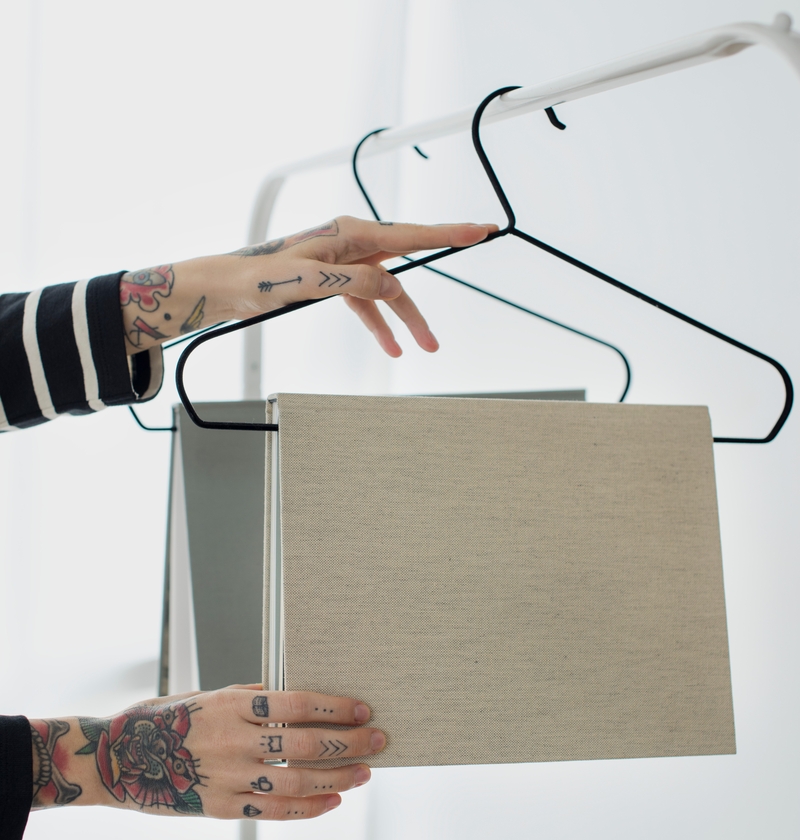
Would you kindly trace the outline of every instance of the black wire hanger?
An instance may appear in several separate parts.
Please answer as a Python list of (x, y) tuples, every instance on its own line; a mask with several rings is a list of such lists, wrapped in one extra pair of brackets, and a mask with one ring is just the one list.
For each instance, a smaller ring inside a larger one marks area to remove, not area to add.
[[(752, 438), (713, 437), (715, 443), (738, 443), (749, 444), (768, 443), (776, 437), (788, 418), (793, 402), (793, 387), (788, 372), (778, 361), (718, 331), (634, 288), (544, 242), (521, 230), (516, 225), (515, 214), (484, 149), (480, 136), (481, 119), (489, 104), (499, 96), (519, 88), (521, 86), (508, 86), (497, 90), (487, 96), (476, 109), (472, 124), (472, 139), (475, 150), (506, 216), (507, 224), (505, 228), (490, 234), (478, 245), (510, 234), (538, 248), (671, 315), (708, 334), (766, 362), (775, 368), (783, 380), (785, 391), (785, 401), (780, 416), (765, 438)], [(441, 258), (464, 249), (458, 248), (449, 248), (406, 264), (392, 271), (396, 274)], [(551, 121), (557, 128), (555, 113), (547, 113)]]
[[(145, 424), (131, 405), (127, 405), (128, 409), (137, 424), (144, 430), (150, 432), (177, 432), (177, 426), (173, 425), (166, 427), (157, 427), (149, 426)], [(201, 334), (212, 330), (222, 325), (216, 324), (194, 332), (192, 334), (180, 337), (163, 345), (162, 352), (184, 342), (192, 339)]]
[[(632, 372), (629, 362), (622, 350), (610, 343), (542, 314), (441, 270), (425, 264), (424, 269), (471, 289), (494, 300), (610, 349), (620, 357), (625, 369), (626, 379), (624, 387), (618, 402), (623, 403), (630, 389)], [(371, 131), (365, 135), (355, 147), (352, 158), (352, 170), (355, 181), (372, 214), (377, 222), (382, 220), (360, 177), (358, 169), (358, 156), (362, 146), (369, 138), (388, 129), (382, 128)], [(548, 116), (554, 126), (562, 130), (567, 127), (558, 120), (553, 109), (548, 108)], [(414, 150), (424, 158), (429, 157), (415, 145)], [(411, 257), (403, 256), (404, 261), (412, 262)]]
[[(713, 437), (715, 443), (768, 443), (776, 437), (788, 418), (793, 403), (793, 386), (787, 371), (780, 363), (768, 356), (700, 322), (614, 278), (517, 228), (515, 214), (483, 147), (480, 135), (481, 120), (488, 105), (496, 98), (520, 86), (508, 86), (497, 90), (487, 96), (477, 108), (472, 121), (472, 139), (475, 150), (507, 218), (507, 226), (490, 234), (480, 242), (472, 246), (448, 248), (406, 263), (389, 271), (395, 275), (432, 262), (507, 235), (513, 235), (651, 305), (731, 345), (772, 365), (781, 376), (785, 389), (784, 407), (777, 421), (765, 438), (747, 438)], [(278, 424), (266, 424), (204, 421), (199, 417), (186, 393), (183, 380), (184, 368), (190, 354), (203, 343), (216, 337), (251, 326), (328, 299), (318, 298), (294, 303), (235, 324), (211, 331), (194, 339), (180, 357), (176, 371), (176, 385), (182, 402), (193, 422), (204, 428), (237, 430), (278, 431)]]

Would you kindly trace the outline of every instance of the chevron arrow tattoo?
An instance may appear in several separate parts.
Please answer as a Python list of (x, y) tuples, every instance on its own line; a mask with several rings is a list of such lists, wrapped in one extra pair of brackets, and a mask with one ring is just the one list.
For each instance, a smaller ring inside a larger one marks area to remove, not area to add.
[(328, 754), (327, 757), (333, 757), (342, 754), (349, 747), (338, 740), (334, 741), (329, 740), (326, 744), (325, 740), (320, 742), (324, 748), (318, 757), (320, 758)]
[(302, 280), (302, 275), (289, 280), (273, 282), (274, 281), (263, 281), (258, 284), (259, 291), (265, 292), (269, 292), (276, 286), (293, 283), (300, 283)]
[[(337, 284), (341, 284), (343, 286), (350, 282), (352, 278), (343, 274), (339, 275), (332, 273), (329, 275), (321, 271), (320, 272), (324, 279), (319, 285), (321, 287), (330, 282), (330, 287), (336, 286)], [(331, 283), (331, 277), (336, 279)]]

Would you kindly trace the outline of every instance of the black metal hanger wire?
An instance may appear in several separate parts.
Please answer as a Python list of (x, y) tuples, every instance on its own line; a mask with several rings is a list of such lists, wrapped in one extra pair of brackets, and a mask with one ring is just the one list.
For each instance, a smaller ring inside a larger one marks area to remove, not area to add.
[[(715, 443), (738, 443), (749, 444), (768, 443), (776, 437), (788, 418), (793, 402), (793, 388), (791, 379), (785, 368), (776, 360), (720, 332), (583, 262), (517, 228), (515, 214), (484, 149), (480, 136), (481, 119), (489, 104), (499, 96), (519, 88), (521, 86), (509, 86), (497, 90), (487, 96), (477, 108), (472, 122), (472, 137), (475, 150), (506, 216), (507, 222), (506, 227), (490, 235), (479, 244), (511, 234), (633, 296), (731, 345), (772, 365), (782, 378), (785, 390), (785, 402), (779, 418), (765, 438), (713, 437)], [(449, 248), (414, 261), (392, 271), (396, 274), (441, 258), (462, 249)]]
[[(128, 409), (137, 424), (144, 430), (150, 432), (176, 432), (178, 428), (174, 425), (166, 427), (152, 427), (145, 424), (138, 415), (132, 406), (128, 405)], [(205, 328), (169, 342), (163, 345), (162, 351), (169, 349), (174, 346), (194, 338), (201, 334), (209, 331), (223, 325), (230, 322), (223, 322), (222, 325), (218, 324)]]
[[(632, 372), (628, 359), (617, 346), (537, 312), (441, 270), (425, 264), (423, 268), (427, 270), (497, 301), (574, 334), (611, 349), (621, 358), (625, 369), (626, 379), (623, 391), (617, 402), (624, 402), (630, 388)], [(354, 149), (351, 163), (354, 179), (376, 221), (382, 220), (361, 179), (358, 169), (358, 156), (361, 148), (368, 138), (387, 130), (385, 127), (371, 131), (361, 139)], [(563, 130), (567, 127), (558, 120), (553, 109), (548, 109), (553, 115), (548, 114), (553, 125)], [(427, 160), (428, 156), (415, 145), (414, 150)], [(412, 258), (404, 256), (401, 258), (412, 263)]]
[[(780, 363), (768, 356), (674, 309), (571, 256), (518, 229), (513, 210), (483, 147), (480, 135), (481, 119), (488, 105), (496, 98), (520, 86), (508, 86), (497, 90), (487, 96), (477, 108), (472, 123), (472, 135), (473, 145), (507, 218), (507, 226), (490, 234), (477, 245), (446, 249), (406, 263), (389, 271), (395, 275), (510, 234), (519, 238), (681, 320), (772, 365), (779, 373), (783, 381), (786, 395), (783, 409), (777, 421), (764, 439), (719, 437), (712, 438), (716, 443), (768, 443), (776, 437), (788, 418), (793, 403), (793, 386), (787, 371)], [(180, 357), (176, 371), (176, 384), (181, 400), (194, 423), (204, 428), (238, 430), (277, 431), (277, 424), (217, 422), (204, 421), (197, 414), (186, 393), (183, 381), (183, 373), (188, 356), (204, 342), (214, 338), (320, 302), (330, 298), (319, 298), (294, 303), (273, 311), (209, 332), (194, 339)]]

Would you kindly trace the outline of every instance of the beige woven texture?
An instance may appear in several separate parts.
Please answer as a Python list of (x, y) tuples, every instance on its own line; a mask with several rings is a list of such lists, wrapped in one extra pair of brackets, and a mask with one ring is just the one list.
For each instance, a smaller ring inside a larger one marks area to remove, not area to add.
[[(387, 750), (367, 761), (372, 766), (471, 764), (732, 753), (735, 747), (722, 570), (710, 424), (706, 408), (463, 399), (279, 395), (283, 575), (284, 579), (286, 687), (361, 698), (373, 708), (372, 723), (388, 734)], [(334, 766), (348, 761), (341, 761), (291, 762), (302, 766)]]

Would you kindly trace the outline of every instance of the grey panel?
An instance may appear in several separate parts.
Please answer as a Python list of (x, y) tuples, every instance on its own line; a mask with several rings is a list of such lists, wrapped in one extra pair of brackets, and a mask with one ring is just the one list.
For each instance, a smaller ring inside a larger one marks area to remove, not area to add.
[[(259, 682), (261, 677), (265, 434), (260, 432), (205, 430), (195, 425), (181, 405), (177, 412), (184, 473), (200, 683), (201, 689), (213, 689), (236, 683)], [(243, 401), (234, 403), (197, 403), (196, 408), (202, 418), (215, 421), (264, 422), (266, 401)]]

